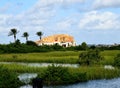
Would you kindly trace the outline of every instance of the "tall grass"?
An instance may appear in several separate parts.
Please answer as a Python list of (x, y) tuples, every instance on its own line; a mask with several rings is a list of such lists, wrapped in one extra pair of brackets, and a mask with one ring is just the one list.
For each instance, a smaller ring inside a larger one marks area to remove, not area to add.
[(106, 50), (101, 52), (101, 56), (105, 57), (104, 58), (101, 62), (101, 64), (106, 65), (113, 65), (114, 61), (114, 57), (118, 54), (120, 53), (120, 50)]
[(41, 62), (56, 63), (77, 63), (78, 57), (80, 52), (65, 51), (64, 52), (62, 51), (57, 51), (59, 52), (54, 52), (40, 53), (35, 53), (21, 54), (4, 54), (0, 55), (0, 61), (3, 62), (1, 61), (6, 62), (32, 62), (32, 63), (36, 62), (43, 63)]
[[(118, 77), (120, 77), (120, 69), (114, 68), (116, 69), (104, 69), (104, 65), (113, 65), (114, 59), (115, 56), (120, 53), (120, 50), (105, 50), (100, 53), (104, 58), (101, 62), (94, 65), (88, 66), (81, 66), (77, 68), (68, 68), (69, 75), (66, 75), (65, 79), (71, 79), (71, 80), (73, 79), (72, 83), (74, 83), (78, 82), (82, 79), (83, 81), (85, 77), (85, 80), (103, 79), (108, 79)], [(0, 54), (0, 62), (22, 62), (41, 63), (45, 62), (46, 63), (68, 63), (73, 64), (78, 63), (79, 54), (84, 51), (74, 52), (76, 51), (57, 51), (53, 52), (35, 53), (17, 54)], [(3, 68), (4, 67), (8, 69), (12, 72), (23, 73), (37, 73), (40, 75), (38, 76), (45, 74), (47, 67), (30, 67), (25, 65), (15, 64), (3, 64)], [(84, 75), (82, 74), (85, 73), (84, 78), (80, 75)], [(67, 83), (71, 83), (71, 82), (72, 81), (68, 80), (69, 82)]]
[[(81, 52), (84, 52), (82, 51), (76, 51), (78, 52), (72, 51), (56, 51), (54, 52), (34, 53), (18, 54), (1, 54), (0, 57), (0, 62), (27, 62), (31, 63), (30, 62), (34, 63), (38, 62), (36, 63), (44, 63), (42, 62), (51, 63), (68, 63), (73, 64), (78, 63), (78, 57)], [(120, 50), (104, 50), (106, 51), (102, 51), (100, 54), (106, 59), (103, 59), (100, 63), (100, 64), (105, 65), (112, 65), (114, 61), (114, 57), (119, 53), (120, 53)]]
[(100, 79), (108, 79), (118, 77), (120, 77), (120, 69), (114, 68), (116, 69), (104, 69), (104, 67), (103, 66), (99, 67), (101, 66), (95, 67), (96, 66), (92, 67), (94, 66), (90, 67), (87, 67), (83, 66), (85, 67), (75, 68), (71, 68), (69, 69), (71, 73), (75, 73), (73, 72), (78, 73), (80, 72), (85, 73), (86, 71), (87, 75), (87, 79), (89, 80)]
[(22, 65), (14, 64), (1, 64), (3, 67), (8, 69), (12, 72), (23, 73), (37, 73), (44, 72), (44, 70), (48, 67), (31, 67)]
[[(120, 77), (120, 69), (114, 68), (116, 69), (106, 69), (102, 66), (95, 66), (97, 67), (93, 66), (88, 66), (90, 67), (86, 66), (82, 66), (78, 68), (70, 68), (66, 67), (68, 70), (67, 70), (69, 74), (67, 76), (65, 69), (64, 71), (66, 75), (65, 76), (61, 74), (63, 77), (63, 78), (68, 79), (72, 79), (67, 81), (69, 82), (66, 83), (73, 83), (80, 82), (84, 80), (85, 81), (89, 80), (102, 79), (109, 79), (117, 77)], [(8, 69), (12, 72), (23, 73), (27, 73), (25, 72), (30, 73), (38, 73), (40, 77), (41, 77), (45, 76), (43, 75), (46, 74), (46, 70), (49, 68), (45, 67), (33, 67), (23, 66), (15, 64), (5, 64), (2, 66)], [(53, 69), (53, 73), (55, 74), (57, 74), (55, 73), (56, 71), (55, 69), (54, 71), (55, 66)], [(58, 78), (60, 77), (59, 74), (60, 73), (56, 73), (58, 74), (59, 77)], [(62, 70), (59, 71), (59, 69), (57, 69), (58, 71), (59, 72)], [(83, 77), (80, 75), (84, 75), (84, 77)], [(65, 67), (60, 67), (60, 68), (64, 68)], [(58, 83), (59, 85), (59, 82), (57, 79)], [(55, 76), (57, 77), (57, 75)], [(47, 82), (47, 79), (46, 80)]]

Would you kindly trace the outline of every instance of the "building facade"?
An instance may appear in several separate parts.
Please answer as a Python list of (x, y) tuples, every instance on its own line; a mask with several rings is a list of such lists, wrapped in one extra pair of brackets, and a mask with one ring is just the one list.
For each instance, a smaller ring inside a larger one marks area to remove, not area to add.
[(75, 46), (76, 45), (75, 41), (73, 37), (67, 34), (56, 34), (54, 35), (48, 36), (43, 38), (40, 40), (36, 41), (36, 44), (39, 45), (55, 45), (55, 44), (65, 47)]

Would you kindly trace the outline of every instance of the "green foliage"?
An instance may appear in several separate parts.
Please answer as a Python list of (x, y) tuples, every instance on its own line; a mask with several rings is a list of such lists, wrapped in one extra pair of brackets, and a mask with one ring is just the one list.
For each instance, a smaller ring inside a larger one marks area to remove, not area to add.
[(16, 45), (20, 45), (21, 43), (19, 39), (18, 38), (15, 42)]
[(83, 42), (81, 45), (82, 50), (87, 50), (88, 48), (87, 44), (85, 43), (87, 42)]
[(51, 46), (52, 49), (57, 51), (58, 50), (62, 50), (63, 48), (63, 47), (57, 44)]
[(22, 37), (25, 37), (26, 39), (27, 42), (28, 40), (29, 34), (27, 33), (29, 32), (24, 32)]
[(118, 54), (114, 59), (114, 65), (120, 67), (120, 54)]
[(40, 41), (42, 38), (43, 33), (40, 31), (35, 34), (40, 37)]
[[(30, 73), (38, 73), (40, 78), (41, 77), (42, 77), (44, 81), (45, 84), (50, 85), (68, 84), (72, 83), (83, 82), (88, 80), (103, 79), (108, 79), (118, 77), (120, 77), (120, 69), (114, 68), (116, 69), (106, 69), (102, 66), (81, 66), (78, 68), (69, 68), (58, 66), (49, 66), (48, 68), (46, 67), (30, 67), (22, 65), (14, 64), (6, 64), (2, 66), (6, 67), (5, 68), (9, 69), (10, 72), (14, 72), (23, 73), (27, 72)], [(56, 81), (55, 82), (55, 83), (52, 82)], [(15, 87), (10, 87), (13, 88)]]
[(27, 41), (26, 44), (29, 45), (33, 46), (37, 46), (37, 44), (33, 41)]
[(104, 58), (100, 55), (99, 50), (90, 50), (85, 52), (84, 52), (79, 55), (79, 64), (89, 65), (97, 63)]
[(74, 47), (74, 50), (85, 50), (89, 49), (87, 44), (85, 43), (87, 42), (83, 42), (82, 44)]
[(0, 67), (0, 88), (18, 88), (20, 85), (21, 84), (18, 78), (17, 79), (17, 75), (15, 73), (11, 72), (7, 69), (1, 66)]
[(48, 67), (43, 75), (42, 79), (43, 78), (44, 79), (44, 83), (48, 85), (54, 85), (67, 84), (79, 82), (87, 81), (86, 74), (87, 73), (79, 73), (81, 72), (77, 73), (70, 73), (69, 69), (67, 67), (57, 66), (56, 66), (53, 64), (52, 66), (48, 66)]
[(13, 28), (14, 29), (11, 29), (8, 35), (8, 36), (12, 36), (13, 34), (15, 42), (16, 40), (16, 36), (18, 32), (17, 29)]

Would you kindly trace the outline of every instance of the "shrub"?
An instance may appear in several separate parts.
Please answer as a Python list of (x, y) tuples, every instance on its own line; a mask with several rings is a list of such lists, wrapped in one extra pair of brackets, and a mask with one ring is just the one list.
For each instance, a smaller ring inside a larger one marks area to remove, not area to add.
[(94, 64), (98, 62), (104, 58), (100, 55), (98, 50), (89, 50), (89, 51), (81, 53), (79, 56), (79, 64), (83, 64), (88, 65)]
[(120, 54), (118, 54), (114, 59), (114, 65), (120, 67)]
[(33, 46), (37, 46), (37, 44), (33, 41), (27, 41), (27, 43), (25, 44)]
[(86, 73), (82, 73), (78, 72), (80, 73), (70, 72), (69, 69), (67, 67), (57, 66), (56, 66), (53, 64), (52, 66), (48, 66), (47, 70), (44, 72), (46, 73), (44, 73), (42, 78), (44, 79), (44, 83), (47, 85), (54, 85), (67, 84), (79, 82), (87, 81)]
[(7, 69), (2, 66), (0, 66), (0, 88), (18, 88), (20, 85), (21, 84), (18, 78), (17, 79), (17, 75), (15, 73), (11, 72)]

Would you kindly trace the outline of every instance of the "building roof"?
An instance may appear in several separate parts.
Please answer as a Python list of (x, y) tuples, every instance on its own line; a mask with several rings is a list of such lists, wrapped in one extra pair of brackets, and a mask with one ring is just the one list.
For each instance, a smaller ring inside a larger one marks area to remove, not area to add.
[(48, 36), (43, 38), (40, 40), (36, 41), (37, 44), (44, 43), (49, 43), (60, 42), (64, 42), (62, 43), (67, 42), (71, 42), (71, 43), (75, 42), (73, 37), (67, 34), (56, 34), (54, 35)]

